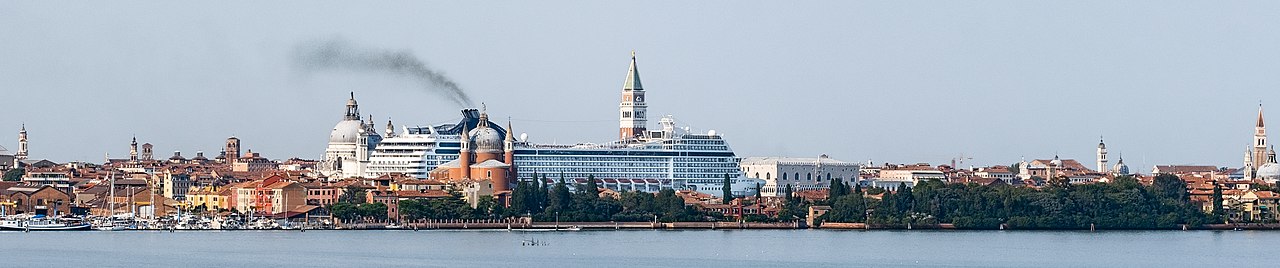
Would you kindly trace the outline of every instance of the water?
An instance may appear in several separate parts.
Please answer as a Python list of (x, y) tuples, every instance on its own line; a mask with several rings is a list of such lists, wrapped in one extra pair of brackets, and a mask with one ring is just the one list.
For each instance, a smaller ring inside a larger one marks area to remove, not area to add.
[[(1096, 233), (1075, 231), (857, 231), (797, 230), (597, 231), (561, 232), (453, 231), (300, 231), (82, 232), (0, 232), (0, 267), (257, 267), (274, 266), (341, 267), (791, 267), (1247, 267), (1270, 266), (1275, 259), (1274, 244), (1280, 240), (1280, 232), (1256, 231), (1105, 231)], [(523, 239), (546, 241), (548, 246), (520, 246)]]

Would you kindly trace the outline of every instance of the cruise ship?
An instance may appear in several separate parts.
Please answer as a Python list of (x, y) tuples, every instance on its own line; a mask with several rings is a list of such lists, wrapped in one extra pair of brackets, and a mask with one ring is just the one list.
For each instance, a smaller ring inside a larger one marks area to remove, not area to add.
[[(524, 134), (512, 143), (514, 178), (522, 181), (533, 180), (534, 174), (545, 175), (551, 182), (563, 175), (568, 182), (584, 182), (588, 176), (595, 176), (599, 185), (613, 190), (655, 192), (665, 188), (696, 191), (717, 196), (722, 194), (724, 178), (730, 176), (732, 192), (738, 196), (755, 195), (756, 188), (765, 181), (744, 176), (739, 167), (740, 158), (734, 153), (722, 135), (713, 131), (694, 133), (685, 128), (677, 127), (674, 118), (667, 116), (659, 120), (660, 130), (648, 131), (644, 95), (633, 53), (631, 64), (623, 89), (623, 99), (619, 107), (620, 130), (618, 140), (605, 143), (543, 144), (529, 142)], [(508, 129), (488, 120), (483, 111), (464, 109), (458, 123), (423, 126), (404, 126), (397, 132), (390, 123), (382, 140), (369, 153), (367, 165), (363, 169), (365, 178), (400, 173), (420, 178), (428, 178), (431, 171), (458, 159), (463, 147), (463, 132), (481, 127), (492, 128), (500, 137), (508, 135)]]

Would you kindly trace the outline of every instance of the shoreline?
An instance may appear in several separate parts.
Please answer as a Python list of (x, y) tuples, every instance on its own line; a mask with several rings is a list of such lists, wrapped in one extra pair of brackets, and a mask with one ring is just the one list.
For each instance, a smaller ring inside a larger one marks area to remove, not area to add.
[[(805, 226), (801, 223), (748, 223), (726, 222), (682, 222), (664, 223), (642, 222), (571, 222), (551, 223), (536, 222), (528, 224), (483, 223), (422, 223), (410, 224), (396, 228), (389, 228), (384, 224), (367, 224), (334, 228), (292, 229), (132, 229), (119, 231), (185, 232), (196, 231), (257, 231), (280, 232), (337, 231), (466, 231), (552, 232), (648, 230), (684, 231), (695, 230), (813, 230), (836, 231), (1050, 231), (1066, 231), (1070, 232), (1085, 231), (1093, 232), (1100, 231), (1229, 231), (1238, 230), (1261, 231), (1280, 231), (1280, 224), (1209, 224), (1196, 227), (1176, 228), (998, 228), (958, 228), (951, 224), (942, 224), (903, 226), (868, 226), (863, 223), (825, 223), (820, 226)], [(67, 230), (77, 232), (113, 232), (91, 229), (85, 230)], [(6, 230), (0, 232), (24, 232), (21, 230)], [(38, 232), (55, 232), (53, 231), (34, 231)]]

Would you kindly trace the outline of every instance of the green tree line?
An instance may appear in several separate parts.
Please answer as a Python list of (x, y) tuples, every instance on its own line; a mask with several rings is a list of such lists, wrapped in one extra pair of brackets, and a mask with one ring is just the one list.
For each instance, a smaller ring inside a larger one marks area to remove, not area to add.
[(1005, 185), (947, 184), (937, 180), (924, 181), (911, 188), (902, 183), (896, 191), (885, 191), (880, 199), (875, 199), (861, 193), (861, 189), (850, 190), (837, 181), (832, 187), (830, 199), (814, 203), (831, 205), (831, 210), (820, 219), (831, 222), (864, 222), (875, 225), (896, 226), (915, 224), (953, 223), (957, 228), (980, 229), (996, 229), (1001, 223), (1015, 229), (1086, 229), (1092, 224), (1098, 229), (1172, 229), (1184, 224), (1193, 227), (1212, 222), (1217, 215), (1206, 214), (1188, 198), (1185, 182), (1172, 175), (1157, 175), (1152, 185), (1143, 185), (1131, 176), (1123, 176), (1106, 183), (1074, 185), (1058, 180), (1043, 188), (1019, 187)]

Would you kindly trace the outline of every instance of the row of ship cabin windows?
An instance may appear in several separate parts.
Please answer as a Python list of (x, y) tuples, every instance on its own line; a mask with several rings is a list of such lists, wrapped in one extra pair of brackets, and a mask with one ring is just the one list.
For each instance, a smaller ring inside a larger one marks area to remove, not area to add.
[[(788, 180), (788, 173), (781, 173), (780, 180), (784, 181)], [(810, 181), (814, 180), (812, 173), (807, 173), (804, 179)], [(772, 173), (765, 173), (764, 179), (769, 180), (773, 179), (772, 177)], [(829, 181), (832, 180), (831, 173), (825, 173), (825, 179)], [(800, 175), (799, 173), (794, 173), (794, 179), (799, 181)], [(820, 174), (817, 179), (818, 182), (823, 181), (824, 177)], [(761, 178), (760, 173), (756, 172), (754, 178)], [(843, 178), (835, 178), (838, 180)]]

